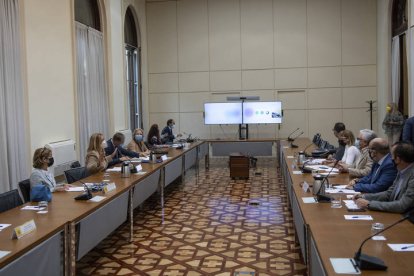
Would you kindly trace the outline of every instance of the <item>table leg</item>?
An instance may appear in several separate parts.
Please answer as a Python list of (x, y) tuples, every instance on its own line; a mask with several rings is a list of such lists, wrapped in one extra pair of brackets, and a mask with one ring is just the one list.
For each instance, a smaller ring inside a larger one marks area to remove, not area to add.
[(130, 231), (129, 242), (133, 242), (133, 223), (134, 225), (133, 218), (133, 201), (134, 187), (130, 189), (129, 194), (129, 215)]

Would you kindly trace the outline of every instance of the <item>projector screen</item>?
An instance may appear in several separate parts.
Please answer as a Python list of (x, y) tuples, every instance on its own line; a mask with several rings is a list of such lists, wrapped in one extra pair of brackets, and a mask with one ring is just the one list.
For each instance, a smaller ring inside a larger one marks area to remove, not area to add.
[(281, 102), (244, 102), (243, 107), (243, 124), (276, 124), (282, 122), (282, 109)]
[(226, 103), (204, 103), (204, 114), (205, 124), (242, 124), (242, 106), (241, 102), (230, 102)]

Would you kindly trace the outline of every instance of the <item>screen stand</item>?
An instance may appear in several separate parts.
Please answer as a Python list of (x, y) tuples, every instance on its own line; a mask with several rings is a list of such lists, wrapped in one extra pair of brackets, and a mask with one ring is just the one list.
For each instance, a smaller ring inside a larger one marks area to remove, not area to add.
[(239, 140), (244, 140), (249, 139), (249, 137), (248, 124), (239, 124)]

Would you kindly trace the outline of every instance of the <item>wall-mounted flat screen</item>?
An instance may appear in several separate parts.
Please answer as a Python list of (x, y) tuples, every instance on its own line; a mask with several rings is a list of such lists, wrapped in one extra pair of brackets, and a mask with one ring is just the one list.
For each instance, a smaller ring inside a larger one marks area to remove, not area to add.
[(243, 124), (277, 124), (282, 122), (282, 106), (281, 102), (244, 102), (243, 107)]
[(242, 124), (242, 102), (230, 102), (226, 103), (204, 103), (204, 114), (205, 124)]

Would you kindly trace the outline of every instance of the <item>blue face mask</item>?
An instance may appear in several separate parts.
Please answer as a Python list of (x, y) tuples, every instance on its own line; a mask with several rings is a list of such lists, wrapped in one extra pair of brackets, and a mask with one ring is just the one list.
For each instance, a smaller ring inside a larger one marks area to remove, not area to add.
[(138, 142), (142, 142), (143, 140), (143, 135), (135, 135), (135, 141)]

